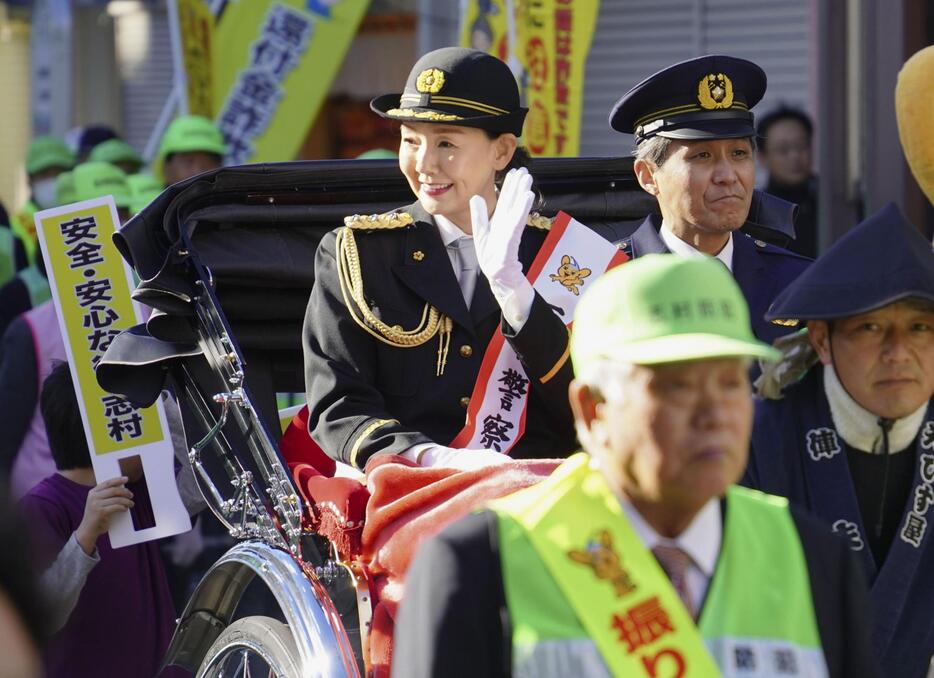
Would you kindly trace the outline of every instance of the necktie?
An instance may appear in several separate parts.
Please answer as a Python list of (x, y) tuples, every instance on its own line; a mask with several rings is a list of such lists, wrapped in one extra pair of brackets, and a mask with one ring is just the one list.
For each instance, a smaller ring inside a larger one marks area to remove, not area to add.
[(692, 561), (690, 556), (684, 551), (678, 547), (658, 544), (652, 550), (656, 559), (666, 574), (691, 617), (696, 618), (693, 601), (687, 584), (687, 571)]
[(454, 252), (454, 267), (459, 286), (467, 306), (470, 307), (478, 276), (478, 265), (475, 247), (471, 237), (463, 236), (452, 242), (447, 246)]

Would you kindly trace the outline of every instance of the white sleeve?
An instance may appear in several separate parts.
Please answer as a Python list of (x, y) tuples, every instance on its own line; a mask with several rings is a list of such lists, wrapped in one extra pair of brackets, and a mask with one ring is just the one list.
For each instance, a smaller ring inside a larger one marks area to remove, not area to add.
[(502, 311), (504, 320), (517, 335), (521, 330), (528, 318), (535, 298), (535, 291), (527, 279), (524, 284), (508, 290), (496, 284), (491, 284), (491, 289)]
[(61, 629), (66, 623), (77, 602), (89, 573), (101, 560), (96, 548), (92, 555), (87, 555), (77, 541), (76, 534), (72, 534), (50, 567), (40, 576), (39, 583), (40, 592), (48, 603), (51, 609), (50, 632), (54, 633)]

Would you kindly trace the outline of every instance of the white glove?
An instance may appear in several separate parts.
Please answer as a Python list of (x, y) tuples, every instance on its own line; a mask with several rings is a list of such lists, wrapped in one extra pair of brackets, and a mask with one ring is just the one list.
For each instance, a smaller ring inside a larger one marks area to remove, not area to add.
[(472, 229), (479, 267), (489, 281), (491, 289), (504, 314), (507, 323), (518, 333), (527, 318), (534, 299), (534, 290), (522, 271), (522, 267), (518, 257), (519, 246), (535, 196), (531, 190), (532, 177), (524, 167), (508, 171), (502, 186), (492, 218), (488, 218), (488, 207), (483, 197), (475, 194), (470, 200)]
[(452, 468), (460, 470), (473, 470), (508, 462), (510, 459), (507, 455), (487, 449), (460, 449), (437, 445), (419, 445), (417, 450), (418, 456), (417, 461), (423, 467), (437, 467)]

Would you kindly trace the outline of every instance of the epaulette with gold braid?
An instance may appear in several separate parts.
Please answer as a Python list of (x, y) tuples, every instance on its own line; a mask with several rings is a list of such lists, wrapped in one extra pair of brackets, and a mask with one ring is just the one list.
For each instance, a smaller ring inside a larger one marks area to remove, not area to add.
[(344, 222), (347, 227), (360, 230), (382, 230), (402, 228), (415, 222), (413, 218), (410, 214), (404, 212), (390, 212), (385, 214), (355, 215), (345, 217)]
[(554, 218), (545, 217), (537, 212), (533, 212), (529, 214), (527, 221), (527, 226), (543, 230), (551, 230)]

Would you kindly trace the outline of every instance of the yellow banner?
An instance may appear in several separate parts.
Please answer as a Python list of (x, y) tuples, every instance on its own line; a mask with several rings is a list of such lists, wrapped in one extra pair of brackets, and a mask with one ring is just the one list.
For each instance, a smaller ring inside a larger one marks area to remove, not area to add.
[(460, 45), (483, 51), (496, 56), (504, 62), (508, 62), (509, 54), (508, 25), (508, 16), (509, 6), (505, 0), (467, 0), (461, 22), (461, 30)]
[(584, 86), (584, 70), (599, 9), (599, 0), (576, 2), (572, 0), (537, 0), (533, 2), (520, 2), (517, 6), (516, 30), (518, 43), (515, 51), (525, 70), (525, 100), (529, 110), (525, 127), (524, 141), (534, 156), (576, 156), (579, 149)]
[(251, 0), (227, 4), (216, 21), (214, 39), (219, 58), (214, 60), (213, 78), (216, 119), (228, 145), (228, 164), (293, 160), (324, 100), (370, 0)]
[[(461, 44), (485, 50), (507, 62), (517, 74), (523, 102), (530, 110), (524, 127), (523, 142), (534, 156), (576, 156), (579, 151), (584, 85), (584, 70), (599, 9), (599, 0), (510, 0), (468, 0), (462, 19)], [(511, 21), (514, 43), (503, 49), (502, 42), (509, 40)], [(514, 14), (509, 18), (510, 6)], [(490, 46), (486, 48), (488, 34)]]
[(48, 275), (59, 316), (59, 321), (92, 454), (101, 455), (121, 451), (166, 439), (156, 407), (137, 409), (122, 397), (104, 391), (97, 383), (93, 369), (116, 335), (138, 323), (131, 296), (132, 284), (127, 268), (111, 239), (118, 223), (114, 201), (109, 196), (38, 213), (36, 219), (41, 234)]
[(187, 81), (187, 101), (188, 113), (213, 118), (214, 105), (213, 98), (213, 75), (212, 71), (214, 19), (205, 0), (176, 0), (183, 62)]

